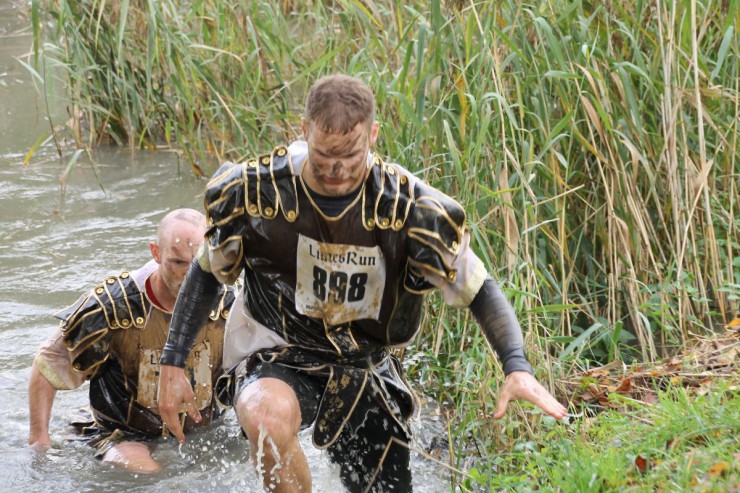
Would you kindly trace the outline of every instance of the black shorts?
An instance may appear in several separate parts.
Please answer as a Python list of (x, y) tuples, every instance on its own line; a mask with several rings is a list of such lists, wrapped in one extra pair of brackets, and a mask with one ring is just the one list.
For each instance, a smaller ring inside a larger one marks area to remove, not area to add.
[(76, 441), (82, 441), (95, 449), (94, 456), (98, 459), (102, 459), (109, 450), (115, 446), (123, 442), (151, 442), (157, 437), (142, 433), (138, 433), (115, 428), (107, 428), (95, 420), (89, 409), (80, 409), (78, 415), (72, 418), (69, 425), (75, 432), (75, 437), (69, 437)]
[[(343, 484), (351, 492), (412, 492), (411, 472), (409, 467), (410, 453), (408, 445), (410, 438), (400, 425), (381, 408), (372, 386), (368, 385), (364, 394), (336, 441), (327, 448), (331, 460), (340, 466), (340, 473)], [(315, 420), (327, 380), (326, 378), (278, 364), (261, 361), (249, 367), (243, 364), (236, 367), (229, 376), (234, 379), (233, 402), (237, 401), (239, 394), (250, 384), (262, 378), (276, 378), (288, 384), (294, 391), (299, 401), (302, 417), (302, 429), (309, 427)]]

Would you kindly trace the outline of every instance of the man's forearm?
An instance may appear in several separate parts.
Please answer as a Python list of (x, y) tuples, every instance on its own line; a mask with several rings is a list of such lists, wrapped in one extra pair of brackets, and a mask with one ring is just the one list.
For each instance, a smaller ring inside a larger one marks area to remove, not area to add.
[(160, 364), (184, 368), (191, 349), (199, 332), (207, 322), (209, 315), (218, 295), (219, 282), (212, 274), (203, 270), (198, 263), (197, 257), (191, 265), (180, 290), (174, 309), (167, 341), (164, 347)]
[(49, 433), (49, 423), (54, 400), (57, 391), (40, 372), (36, 364), (34, 363), (31, 371), (31, 375), (29, 381), (29, 422), (30, 428), (29, 445), (32, 445), (42, 440), (48, 439)]
[(525, 371), (532, 374), (532, 368), (525, 356), (522, 332), (520, 325), (515, 315), (513, 308), (492, 278), (488, 277), (469, 307), (481, 327), (484, 334), (495, 350), (501, 360), (505, 374), (507, 375), (515, 371)]

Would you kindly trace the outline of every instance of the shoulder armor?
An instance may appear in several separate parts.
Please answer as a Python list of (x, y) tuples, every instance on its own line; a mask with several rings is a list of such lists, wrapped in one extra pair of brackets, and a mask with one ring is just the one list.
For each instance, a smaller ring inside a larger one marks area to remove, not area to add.
[(450, 262), (459, 252), (463, 237), (466, 218), (465, 210), (457, 201), (419, 180), (415, 185), (415, 196), (414, 207), (409, 219), (408, 236), (408, 253), (412, 265), (424, 271), (430, 271), (449, 280), (454, 283), (456, 276), (456, 271), (450, 266)]
[(277, 146), (271, 153), (246, 161), (245, 184), (246, 210), (251, 217), (261, 217), (267, 219), (274, 219), (280, 210), (288, 222), (294, 222), (298, 214), (297, 186), (290, 155), (287, 148), (283, 146)]
[(61, 328), (67, 349), (73, 354), (72, 363), (75, 370), (85, 373), (96, 370), (108, 357), (109, 330), (134, 328), (141, 329), (145, 326), (149, 303), (136, 281), (127, 271), (115, 276), (111, 276), (81, 297), (71, 306), (57, 313), (55, 317), (61, 319)]
[(243, 216), (245, 208), (244, 199), (245, 165), (229, 162), (225, 162), (216, 172), (206, 186), (204, 202), (209, 228), (219, 228)]
[(391, 229), (397, 231), (401, 230), (407, 221), (414, 197), (414, 189), (412, 183), (412, 176), (405, 170), (393, 164), (385, 163), (375, 155), (363, 194), (363, 224), (366, 230), (371, 230), (377, 227), (381, 229)]
[(226, 320), (232, 307), (234, 301), (238, 290), (238, 285), (222, 285), (220, 289), (221, 290), (216, 304), (210, 314), (209, 318), (213, 321), (222, 320)]

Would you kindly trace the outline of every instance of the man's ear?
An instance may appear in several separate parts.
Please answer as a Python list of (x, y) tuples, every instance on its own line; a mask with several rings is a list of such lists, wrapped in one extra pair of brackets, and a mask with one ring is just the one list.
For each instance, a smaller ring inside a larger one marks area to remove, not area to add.
[(156, 243), (152, 242), (149, 245), (152, 256), (156, 263), (160, 264), (160, 249), (159, 247)]
[(305, 118), (302, 118), (301, 121), (301, 126), (303, 134), (304, 140), (307, 140), (308, 138), (308, 123)]
[(376, 141), (378, 136), (379, 128), (379, 123), (376, 121), (374, 121), (370, 129), (369, 142), (370, 147), (372, 147)]

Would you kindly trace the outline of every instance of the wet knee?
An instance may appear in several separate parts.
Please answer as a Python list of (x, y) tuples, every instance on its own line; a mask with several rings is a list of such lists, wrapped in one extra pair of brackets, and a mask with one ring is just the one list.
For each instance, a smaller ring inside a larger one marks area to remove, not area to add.
[(134, 442), (123, 442), (113, 447), (105, 453), (102, 459), (105, 462), (109, 462), (119, 467), (129, 470), (133, 472), (149, 474), (158, 473), (161, 469), (161, 464), (154, 460), (148, 447), (142, 443)]
[(248, 387), (238, 398), (236, 409), (239, 422), (250, 440), (254, 442), (261, 436), (269, 436), (273, 441), (284, 442), (293, 439), (299, 430), (301, 422), (300, 408), (297, 400), (294, 395), (268, 394), (262, 395), (258, 392), (251, 392)]

